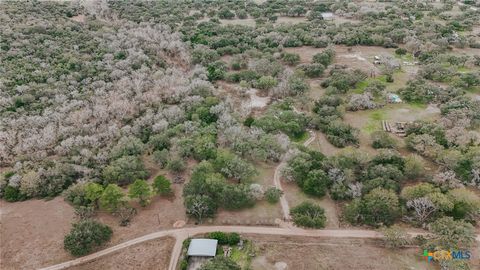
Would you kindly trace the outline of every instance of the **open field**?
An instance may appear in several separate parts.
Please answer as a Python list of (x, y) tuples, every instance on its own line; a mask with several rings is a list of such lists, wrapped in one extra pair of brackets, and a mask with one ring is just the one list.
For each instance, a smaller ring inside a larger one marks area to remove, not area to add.
[(326, 227), (328, 229), (335, 229), (340, 227), (339, 217), (340, 209), (338, 209), (338, 205), (327, 195), (322, 198), (317, 198), (309, 196), (302, 192), (298, 186), (294, 183), (287, 183), (283, 182), (282, 185), (286, 195), (285, 195), (290, 206), (290, 207), (294, 207), (302, 202), (307, 201), (313, 202), (319, 205), (324, 208), (326, 217), (327, 218)]
[[(334, 62), (335, 64), (346, 65), (352, 68), (358, 68), (370, 74), (373, 70), (377, 76), (380, 74), (380, 70), (373, 64), (374, 56), (385, 55), (394, 55), (394, 49), (388, 49), (380, 47), (362, 46), (356, 46), (350, 47), (342, 45), (334, 45), (333, 47), (336, 53)], [(284, 51), (291, 53), (296, 53), (300, 55), (301, 61), (303, 63), (311, 62), (314, 55), (325, 50), (322, 48), (318, 48), (303, 46), (304, 47), (290, 48), (285, 48)]]
[(124, 249), (115, 253), (81, 265), (69, 268), (71, 270), (86, 270), (109, 269), (136, 270), (137, 269), (147, 270), (162, 269), (167, 269), (169, 264), (170, 256), (175, 240), (171, 237), (166, 237), (153, 240), (133, 246)]
[(368, 239), (337, 239), (325, 238), (312, 240), (311, 238), (301, 237), (261, 236), (250, 236), (257, 248), (257, 256), (253, 259), (252, 268), (256, 270), (290, 269), (301, 270), (354, 269), (385, 270), (387, 265), (389, 269), (395, 270), (414, 269), (421, 270), (434, 269), (427, 264), (421, 255), (419, 248), (410, 248), (398, 250), (392, 250), (386, 249), (381, 246), (381, 241)]

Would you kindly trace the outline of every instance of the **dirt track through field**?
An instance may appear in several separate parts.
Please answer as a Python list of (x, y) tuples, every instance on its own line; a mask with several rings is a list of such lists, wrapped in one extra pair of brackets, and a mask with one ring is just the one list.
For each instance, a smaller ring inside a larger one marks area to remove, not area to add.
[[(285, 221), (280, 223), (281, 228), (269, 227), (239, 226), (204, 226), (166, 230), (156, 232), (139, 237), (83, 257), (41, 269), (42, 270), (59, 270), (82, 264), (116, 252), (120, 250), (137, 244), (167, 236), (174, 237), (176, 240), (170, 257), (170, 261), (168, 270), (175, 270), (181, 255), (183, 241), (188, 238), (197, 235), (215, 231), (234, 232), (248, 234), (277, 235), (293, 236), (316, 237), (353, 238), (381, 238), (384, 236), (379, 232), (372, 230), (339, 229), (331, 230), (308, 230), (296, 227), (290, 222), (290, 209), (284, 194), (280, 199), (283, 214)], [(285, 159), (275, 168), (274, 179), (274, 183), (277, 188), (283, 191), (281, 184), (280, 177), (282, 168), (287, 164)], [(303, 145), (307, 146), (313, 142), (316, 138), (315, 132), (309, 131), (310, 137)], [(408, 232), (412, 237), (427, 233), (412, 232)], [(477, 241), (480, 241), (480, 235), (477, 235)]]
[[(383, 238), (382, 234), (376, 231), (370, 230), (338, 229), (340, 230), (309, 230), (298, 228), (281, 228), (265, 227), (243, 226), (201, 226), (195, 227), (160, 231), (153, 233), (124, 242), (120, 244), (83, 257), (41, 269), (42, 270), (58, 270), (63, 269), (91, 261), (125, 248), (144, 242), (167, 236), (171, 236), (176, 238), (176, 242), (170, 258), (169, 270), (175, 270), (178, 261), (181, 254), (182, 245), (183, 241), (189, 237), (214, 231), (233, 232), (248, 234), (277, 235), (294, 236), (319, 237), (350, 238)], [(412, 237), (425, 233), (413, 232), (408, 232)], [(477, 241), (480, 241), (480, 236), (477, 234)]]

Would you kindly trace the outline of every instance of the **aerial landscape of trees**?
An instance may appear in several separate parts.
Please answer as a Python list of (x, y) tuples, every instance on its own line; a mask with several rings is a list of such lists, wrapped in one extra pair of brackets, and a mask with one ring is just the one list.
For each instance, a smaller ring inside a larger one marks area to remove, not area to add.
[[(475, 227), (480, 217), (480, 59), (479, 4), (474, 1), (400, 1), (388, 2), (285, 0), (250, 1), (124, 1), (24, 2), (5, 1), (1, 3), (0, 78), (0, 198), (10, 203), (61, 196), (75, 212), (71, 230), (64, 238), (64, 249), (75, 256), (83, 256), (105, 246), (118, 227), (102, 225), (100, 215), (115, 216), (119, 226), (129, 226), (140, 211), (148, 211), (168, 200), (177, 202), (190, 225), (213, 224), (220, 214), (244, 212), (260, 208), (259, 213), (274, 212), (280, 199), (289, 199), (293, 225), (306, 228), (328, 228), (326, 200), (339, 212), (338, 226), (364, 226), (383, 230), (387, 247), (396, 248), (415, 243), (426, 248), (469, 248), (475, 244)], [(203, 265), (200, 269), (242, 269), (235, 260), (218, 257)], [(404, 125), (402, 136), (396, 136), (380, 126), (388, 120)], [(429, 236), (409, 239), (402, 227), (423, 229)], [(217, 234), (210, 236), (231, 245), (238, 238)], [(274, 182), (277, 167), (286, 190)], [(401, 101), (392, 103), (392, 95)]]

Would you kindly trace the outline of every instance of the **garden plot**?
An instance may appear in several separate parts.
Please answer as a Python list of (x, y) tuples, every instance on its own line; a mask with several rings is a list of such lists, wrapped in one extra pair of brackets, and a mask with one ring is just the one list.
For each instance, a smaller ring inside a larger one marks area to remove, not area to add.
[[(361, 46), (356, 46), (350, 47), (342, 45), (335, 45), (334, 47), (336, 55), (335, 56), (334, 64), (345, 65), (351, 68), (357, 68), (362, 70), (369, 74), (374, 71), (375, 75), (380, 75), (380, 69), (376, 66), (373, 63), (375, 56), (386, 55), (394, 56), (394, 50), (381, 47)], [(302, 63), (306, 63), (311, 62), (314, 55), (324, 50), (323, 48), (318, 48), (303, 46), (304, 47), (290, 48), (285, 48), (284, 51), (291, 53), (299, 53)]]
[(368, 134), (382, 129), (381, 122), (383, 120), (394, 122), (411, 122), (417, 120), (433, 120), (438, 118), (440, 114), (439, 108), (435, 105), (430, 105), (426, 106), (420, 105), (412, 105), (403, 103), (405, 104), (389, 104), (380, 109), (351, 112), (346, 112), (344, 120), (345, 122), (355, 127)]
[[(274, 225), (275, 219), (282, 218), (282, 211), (279, 203), (275, 204), (271, 204), (265, 201), (258, 201), (253, 208), (235, 211), (220, 210), (214, 220), (209, 221), (215, 224), (220, 225), (236, 224), (243, 225)], [(276, 164), (259, 163), (254, 165), (258, 172), (258, 174), (252, 179), (252, 183), (260, 184), (265, 190), (274, 185), (273, 179), (276, 166)]]
[(395, 270), (411, 269), (424, 270), (431, 269), (422, 256), (420, 248), (409, 248), (393, 250), (383, 248), (380, 240), (366, 239), (330, 238), (313, 239), (306, 237), (266, 236), (258, 236), (250, 236), (257, 248), (257, 254), (252, 263), (252, 269), (264, 270), (279, 269), (296, 269), (300, 270), (315, 269), (357, 269), (384, 270), (388, 265), (388, 269)]
[(135, 204), (134, 205), (137, 209), (137, 213), (132, 219), (128, 226), (119, 226), (119, 219), (111, 214), (109, 213), (99, 213), (98, 216), (99, 221), (111, 227), (113, 231), (111, 240), (107, 245), (114, 245), (143, 235), (149, 233), (164, 229), (169, 229), (173, 228), (175, 223), (179, 221), (188, 221), (183, 204), (182, 191), (182, 186), (178, 185), (172, 184), (172, 188), (175, 194), (170, 197), (161, 197), (157, 196), (153, 198), (151, 204), (145, 207), (141, 207)]
[(262, 96), (257, 89), (252, 88), (248, 89), (244, 89), (237, 85), (225, 82), (219, 82), (219, 93), (229, 99), (236, 109), (236, 112), (243, 116), (248, 114), (252, 111), (260, 111), (264, 110), (271, 101), (271, 98), (268, 96)]
[(306, 17), (295, 17), (279, 16), (276, 22), (275, 23), (276, 25), (281, 24), (291, 24), (302, 23), (307, 21)]
[(0, 268), (4, 270), (15, 269), (34, 269), (47, 266), (65, 261), (73, 258), (63, 249), (63, 243), (64, 235), (69, 232), (74, 215), (73, 208), (64, 201), (62, 197), (58, 197), (48, 201), (34, 199), (22, 202), (8, 203), (4, 201), (0, 201), (1, 210), (0, 215), (0, 245), (1, 247)]
[(294, 207), (302, 203), (302, 202), (309, 201), (319, 205), (325, 210), (326, 222), (326, 228), (330, 229), (339, 228), (340, 224), (339, 219), (339, 211), (335, 202), (327, 195), (321, 198), (317, 198), (310, 196), (306, 195), (295, 183), (287, 183), (283, 182), (282, 186), (283, 186), (287, 200), (290, 206), (290, 207)]
[(251, 18), (246, 18), (248, 19), (240, 19), (224, 20), (220, 20), (221, 24), (226, 25), (240, 25), (254, 27), (256, 24), (255, 19)]

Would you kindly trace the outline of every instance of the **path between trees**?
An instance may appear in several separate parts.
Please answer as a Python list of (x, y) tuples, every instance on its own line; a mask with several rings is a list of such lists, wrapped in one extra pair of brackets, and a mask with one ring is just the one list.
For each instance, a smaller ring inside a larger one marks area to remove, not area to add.
[[(181, 254), (183, 241), (189, 237), (214, 231), (233, 232), (248, 234), (278, 235), (293, 236), (320, 237), (349, 238), (383, 238), (382, 233), (372, 230), (340, 229), (330, 230), (326, 229), (312, 230), (308, 230), (294, 227), (294, 228), (257, 227), (252, 226), (201, 226), (195, 227), (167, 230), (156, 232), (124, 242), (112, 247), (88, 255), (83, 257), (41, 269), (39, 270), (59, 270), (64, 269), (85, 263), (116, 252), (122, 249), (148, 241), (167, 236), (175, 237), (176, 241), (171, 256), (168, 270), (175, 270)], [(425, 233), (413, 232), (407, 232), (413, 237)], [(480, 241), (480, 235), (477, 235), (477, 241)]]
[[(281, 163), (277, 166), (274, 172), (274, 184), (276, 188), (282, 190), (282, 192), (284, 191), (282, 187), (280, 177), (281, 179), (281, 170), (285, 167), (287, 160), (284, 158)], [(290, 212), (290, 208), (285, 194), (283, 194), (280, 198), (281, 208), (282, 206), (283, 218), (286, 223), (287, 222), (291, 220)], [(309, 130), (310, 137), (303, 144), (304, 146), (308, 146), (310, 144), (315, 140), (316, 136), (316, 135), (313, 131)]]

